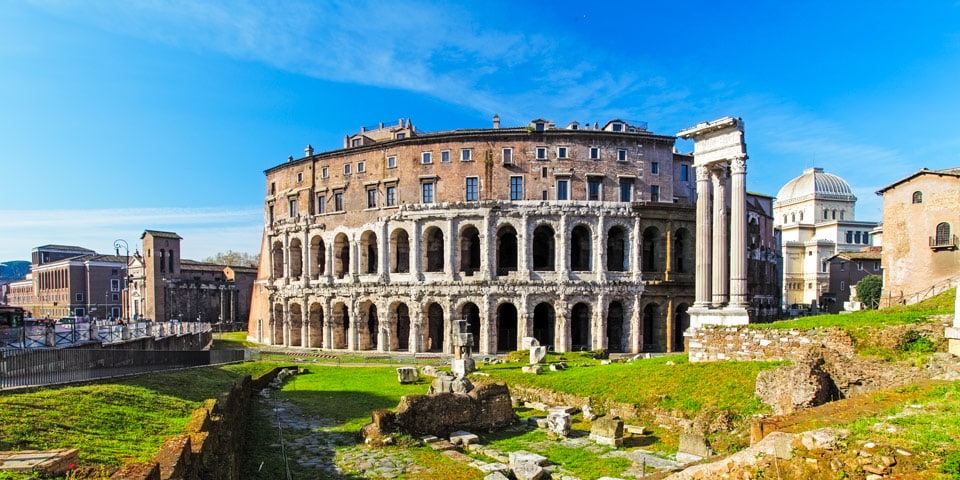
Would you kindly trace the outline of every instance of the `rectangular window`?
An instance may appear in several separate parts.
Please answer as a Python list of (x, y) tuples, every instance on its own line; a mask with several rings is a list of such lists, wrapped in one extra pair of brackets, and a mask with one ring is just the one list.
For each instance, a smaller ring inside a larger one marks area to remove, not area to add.
[(364, 173), (365, 171), (365, 162), (363, 161), (361, 161), (357, 163), (357, 172), (360, 173)]
[(536, 150), (536, 159), (541, 160), (545, 160), (547, 157), (547, 148), (545, 147), (537, 147)]
[(426, 182), (421, 184), (421, 199), (422, 203), (434, 203), (434, 183), (430, 182)]
[(85, 309), (83, 308), (76, 308), (75, 311), (75, 315), (80, 317), (85, 316)]
[(601, 200), (601, 194), (602, 178), (598, 177), (588, 177), (588, 183), (587, 200), (592, 201), (597, 201)]
[(406, 138), (406, 134), (404, 133), (397, 133), (396, 135), (396, 139), (402, 139)]
[(508, 165), (509, 165), (513, 164), (512, 157), (512, 148), (503, 148), (502, 151), (502, 158), (503, 164)]
[(396, 159), (397, 161), (397, 156), (388, 156), (387, 159), (387, 168), (396, 168), (397, 164)]
[(478, 184), (479, 182), (477, 177), (466, 177), (466, 194), (465, 199), (468, 201), (474, 201), (478, 200)]
[(120, 291), (120, 280), (118, 279), (111, 279), (111, 290), (112, 292), (116, 292)]
[(289, 202), (289, 217), (294, 218), (292, 217), (296, 217), (297, 213), (297, 200), (295, 199), (290, 199)]
[(840, 289), (841, 291), (845, 289), (845, 281), (841, 281), (840, 284)]
[(297, 175), (297, 183), (301, 183), (303, 180), (303, 174), (302, 172), (298, 172)]
[(451, 160), (450, 151), (448, 150), (445, 150), (441, 151), (441, 162), (446, 163), (450, 162)]
[(348, 163), (349, 164), (344, 164), (343, 173), (346, 176), (350, 175), (352, 171), (352, 165)]
[(653, 202), (659, 202), (660, 200), (660, 189), (659, 185), (651, 185), (650, 188), (650, 201)]
[(317, 206), (316, 210), (318, 214), (322, 214), (326, 212), (325, 207), (325, 195), (317, 195)]
[(568, 158), (568, 148), (564, 146), (559, 146), (561, 147), (557, 147), (557, 157), (560, 159), (564, 159)]
[(857, 264), (857, 269), (858, 271), (862, 271), (863, 270), (863, 266), (862, 261), (858, 261)]
[(328, 178), (329, 176), (328, 167), (325, 166), (321, 168), (321, 178)]
[(634, 180), (631, 178), (622, 178), (619, 180), (620, 194), (620, 202), (631, 202), (633, 199), (633, 192)]
[(271, 195), (275, 195), (276, 193), (276, 184), (275, 182), (271, 182), (270, 185), (270, 193)]
[(463, 161), (472, 161), (472, 149), (461, 149), (461, 153), (460, 160)]
[(343, 192), (334, 192), (334, 212), (340, 212), (344, 211), (344, 205)]
[(358, 138), (354, 138), (356, 139), (352, 139), (351, 146), (356, 147), (361, 146), (362, 142), (362, 139)]
[(397, 206), (397, 188), (394, 184), (386, 187), (386, 191), (385, 200), (387, 206)]
[(83, 300), (83, 294), (81, 293), (77, 293), (75, 298), (77, 302), (82, 302)]
[(623, 124), (619, 123), (616, 123), (612, 124), (612, 131), (616, 132), (620, 132), (623, 131)]
[(510, 200), (514, 201), (523, 200), (523, 177), (519, 176), (510, 176)]
[(269, 223), (272, 224), (274, 223), (274, 206), (269, 204), (268, 209), (268, 215)]
[(617, 156), (617, 160), (620, 161), (627, 161), (627, 150), (625, 149), (618, 149)]
[(689, 181), (689, 166), (685, 164), (684, 164), (680, 166), (680, 173), (681, 181), (685, 181), (683, 182)]
[(589, 158), (593, 160), (599, 160), (600, 158), (600, 151), (599, 147), (590, 147)]
[(568, 194), (569, 180), (557, 180), (556, 187), (556, 196), (557, 200), (568, 200)]
[(371, 188), (366, 190), (367, 196), (367, 208), (377, 208), (377, 188)]
[(432, 162), (432, 152), (422, 152), (421, 155), (421, 163), (424, 164), (431, 164)]
[(874, 262), (873, 266), (873, 270), (876, 271), (878, 271), (880, 269), (879, 266), (879, 262)]
[(846, 234), (846, 243), (853, 243), (853, 232), (851, 231), (847, 231)]
[(845, 262), (840, 262), (840, 271), (845, 271)]
[(651, 174), (654, 175), (659, 175), (659, 162), (651, 162)]

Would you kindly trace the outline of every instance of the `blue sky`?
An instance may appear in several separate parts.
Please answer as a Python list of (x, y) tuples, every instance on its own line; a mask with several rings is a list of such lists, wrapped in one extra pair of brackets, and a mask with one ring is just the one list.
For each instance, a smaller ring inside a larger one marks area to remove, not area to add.
[[(201, 259), (222, 250), (257, 253), (262, 229), (263, 171), (293, 155), (299, 158), (308, 142), (320, 152), (341, 147), (343, 136), (365, 126), (409, 117), (421, 131), (488, 127), (495, 112), (506, 126), (520, 126), (535, 118), (602, 123), (613, 118), (647, 123), (653, 132), (670, 135), (701, 122), (729, 115), (745, 119), (748, 154), (748, 189), (771, 195), (805, 168), (816, 165), (849, 181), (859, 199), (856, 219), (881, 220), (878, 189), (921, 168), (960, 167), (960, 2), (709, 2), (691, 1), (653, 2), (427, 2), (89, 1), (4, 2), (0, 23), (0, 260), (28, 259), (33, 246), (68, 243), (109, 253), (116, 238), (126, 239), (134, 249), (144, 228), (180, 232), (185, 258)], [(685, 152), (693, 145), (677, 142)]]

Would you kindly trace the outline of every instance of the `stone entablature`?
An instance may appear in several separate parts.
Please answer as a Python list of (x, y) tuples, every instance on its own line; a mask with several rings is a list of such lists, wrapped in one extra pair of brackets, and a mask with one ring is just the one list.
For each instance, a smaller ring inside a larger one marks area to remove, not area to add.
[(822, 346), (838, 352), (845, 357), (852, 357), (854, 353), (853, 340), (846, 331), (834, 328), (820, 329), (803, 332), (797, 330), (763, 329), (752, 328), (748, 326), (732, 327), (710, 327), (695, 329), (688, 337), (688, 348), (690, 362), (708, 362), (732, 360), (743, 361), (774, 361), (778, 360), (799, 361), (812, 348)]

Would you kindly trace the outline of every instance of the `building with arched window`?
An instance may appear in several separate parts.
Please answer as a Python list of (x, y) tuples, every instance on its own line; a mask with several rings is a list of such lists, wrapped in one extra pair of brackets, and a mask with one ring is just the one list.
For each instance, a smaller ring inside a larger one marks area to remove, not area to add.
[(924, 299), (926, 292), (940, 291), (960, 283), (960, 251), (958, 247), (958, 231), (960, 227), (960, 168), (940, 170), (923, 169), (885, 187), (877, 192), (883, 199), (884, 242), (882, 252), (883, 274), (883, 295), (880, 306), (909, 303)]
[(248, 339), (263, 344), (303, 348), (452, 353), (454, 320), (466, 319), (479, 354), (522, 349), (524, 338), (532, 337), (558, 351), (607, 349), (612, 352), (673, 351), (684, 349), (682, 333), (690, 323), (686, 309), (692, 304), (695, 261), (695, 185), (691, 156), (674, 153), (675, 137), (654, 134), (642, 126), (614, 119), (603, 126), (573, 123), (561, 128), (540, 118), (523, 127), (501, 129), (496, 116), (492, 128), (422, 133), (409, 120), (368, 128), (344, 138), (343, 148), (318, 154), (308, 145), (303, 158), (292, 159), (266, 170), (265, 224), (260, 267), (248, 328)]

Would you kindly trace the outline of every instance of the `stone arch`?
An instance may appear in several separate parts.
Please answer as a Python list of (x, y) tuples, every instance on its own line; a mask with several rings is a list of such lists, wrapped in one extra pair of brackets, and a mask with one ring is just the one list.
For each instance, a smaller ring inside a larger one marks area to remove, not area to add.
[(674, 238), (673, 253), (674, 259), (673, 266), (673, 270), (678, 273), (687, 273), (693, 265), (690, 255), (694, 253), (691, 243), (691, 235), (688, 229), (684, 228), (679, 228), (675, 233)]
[(390, 238), (391, 260), (391, 273), (410, 273), (410, 243), (409, 236), (406, 230), (402, 228), (397, 228), (392, 233)]
[(589, 226), (582, 224), (578, 224), (572, 229), (570, 237), (570, 269), (573, 271), (592, 271), (592, 234)]
[(304, 345), (313, 348), (318, 348), (322, 346), (324, 318), (324, 309), (322, 303), (313, 303), (309, 305), (308, 324), (308, 342)]
[(506, 301), (497, 307), (497, 351), (502, 352), (516, 351), (518, 347), (517, 343), (518, 331), (518, 312), (516, 306)]
[(500, 227), (497, 231), (497, 275), (506, 275), (512, 271), (517, 271), (518, 265), (518, 243), (517, 230), (511, 225), (507, 224)]
[(271, 251), (273, 278), (280, 278), (284, 277), (284, 272), (283, 265), (284, 263), (283, 246), (281, 241), (275, 241), (272, 246)]
[(303, 272), (303, 250), (301, 241), (299, 238), (295, 238), (290, 241), (289, 252), (289, 257), (291, 278), (298, 281), (301, 277)]
[(311, 257), (314, 261), (312, 262), (311, 269), (309, 273), (311, 278), (319, 278), (320, 276), (325, 274), (326, 258), (326, 252), (325, 243), (321, 236), (317, 235), (311, 239), (310, 252)]
[(445, 328), (445, 321), (443, 308), (440, 304), (433, 302), (428, 305), (427, 310), (427, 330), (425, 350), (432, 352), (444, 352)]
[(424, 272), (444, 272), (444, 233), (439, 227), (431, 226), (424, 231), (424, 241), (425, 247), (423, 251), (423, 256), (422, 263), (425, 267)]
[(656, 303), (649, 303), (644, 307), (642, 324), (643, 340), (643, 351), (652, 351), (657, 349), (658, 343), (656, 336), (657, 325), (660, 319), (660, 306)]
[(655, 272), (661, 270), (660, 263), (657, 258), (660, 253), (658, 246), (660, 239), (660, 232), (658, 228), (654, 226), (650, 226), (643, 231), (642, 240), (642, 248), (641, 252), (642, 258), (642, 271), (647, 272)]
[(273, 320), (273, 327), (271, 331), (271, 345), (284, 345), (285, 314), (282, 303), (278, 303), (274, 305)]
[(302, 331), (303, 327), (303, 317), (302, 308), (299, 303), (289, 303), (290, 333), (290, 337), (289, 346), (294, 347), (302, 347), (303, 345)]
[(468, 321), (468, 332), (473, 334), (473, 344), (472, 346), (473, 352), (477, 352), (479, 348), (481, 324), (479, 307), (474, 302), (467, 302), (460, 309), (461, 318)]
[(349, 344), (348, 337), (350, 327), (349, 308), (344, 302), (338, 302), (333, 307), (332, 347), (336, 349), (347, 349)]
[(674, 326), (673, 330), (674, 334), (673, 345), (673, 351), (677, 352), (681, 352), (685, 350), (684, 333), (690, 326), (690, 316), (687, 311), (689, 307), (687, 303), (681, 303), (675, 308), (674, 322)]
[(394, 307), (392, 312), (395, 319), (395, 327), (396, 349), (402, 351), (408, 351), (410, 346), (410, 341), (411, 325), (409, 309), (405, 303), (398, 302)]
[(375, 274), (378, 270), (378, 252), (379, 248), (377, 234), (371, 230), (367, 230), (362, 233), (360, 241), (360, 272), (364, 274)]
[(368, 301), (362, 303), (360, 306), (359, 339), (358, 350), (377, 350), (380, 325), (379, 317), (377, 307), (373, 302)]
[(570, 337), (573, 351), (592, 350), (592, 335), (591, 327), (592, 323), (591, 319), (592, 315), (591, 308), (587, 303), (579, 302), (574, 305), (571, 310), (571, 316), (570, 327), (571, 333)]
[(340, 233), (335, 237), (334, 244), (334, 275), (338, 278), (343, 278), (350, 273), (350, 243), (346, 233)]
[(467, 225), (461, 229), (459, 238), (460, 248), (459, 254), (460, 262), (460, 270), (467, 276), (471, 276), (481, 268), (481, 246), (479, 230), (473, 225)]
[(556, 260), (555, 231), (551, 225), (544, 223), (537, 226), (533, 233), (533, 241), (531, 245), (533, 265), (533, 270), (538, 271), (552, 271), (556, 270)]
[(556, 317), (555, 309), (550, 303), (542, 302), (535, 306), (534, 310), (533, 331), (533, 335), (541, 345), (555, 348)]
[(626, 229), (618, 224), (609, 229), (607, 233), (606, 250), (606, 267), (608, 271), (623, 272), (629, 270), (629, 246), (628, 235)]
[(627, 324), (628, 318), (625, 314), (625, 310), (621, 302), (618, 300), (610, 303), (607, 309), (606, 324), (607, 348), (609, 352), (620, 353), (628, 351), (629, 328)]

